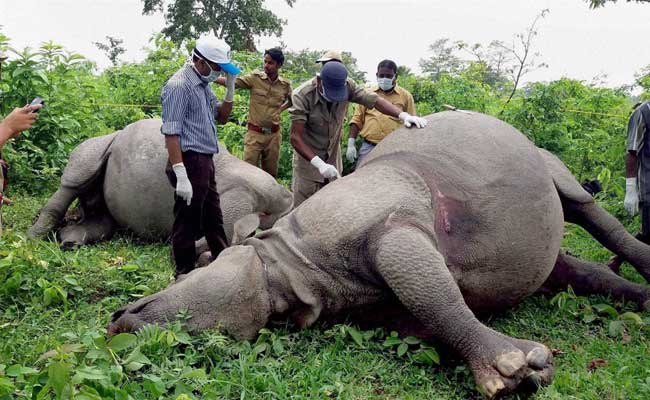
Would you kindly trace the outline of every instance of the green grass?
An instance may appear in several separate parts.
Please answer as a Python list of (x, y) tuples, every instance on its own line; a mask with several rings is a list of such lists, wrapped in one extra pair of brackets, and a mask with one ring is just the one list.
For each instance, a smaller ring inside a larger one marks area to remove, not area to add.
[[(424, 344), (412, 339), (406, 344), (380, 329), (362, 332), (346, 325), (318, 326), (298, 333), (286, 325), (270, 327), (254, 342), (238, 342), (213, 330), (192, 338), (184, 333), (181, 322), (168, 328), (149, 328), (137, 336), (123, 335), (107, 344), (104, 335), (110, 314), (124, 304), (164, 288), (173, 278), (168, 245), (145, 243), (122, 234), (111, 242), (63, 253), (54, 242), (30, 241), (24, 234), (45, 198), (15, 197), (16, 205), (3, 208), (6, 231), (0, 242), (0, 398), (74, 398), (78, 399), (125, 398), (330, 399), (478, 399), (470, 372), (463, 363), (442, 353), (441, 364), (423, 361)], [(649, 314), (625, 314), (632, 306), (614, 303), (603, 297), (582, 298), (566, 292), (553, 300), (539, 296), (530, 298), (517, 308), (487, 320), (488, 325), (508, 335), (540, 341), (562, 352), (556, 357), (557, 371), (553, 384), (536, 393), (535, 399), (650, 399), (650, 323)], [(610, 254), (579, 228), (568, 228), (564, 246), (578, 256), (604, 261)], [(641, 277), (629, 268), (624, 269), (625, 276), (642, 283)], [(599, 358), (607, 362), (592, 371), (588, 365)], [(612, 304), (613, 310), (600, 305)]]

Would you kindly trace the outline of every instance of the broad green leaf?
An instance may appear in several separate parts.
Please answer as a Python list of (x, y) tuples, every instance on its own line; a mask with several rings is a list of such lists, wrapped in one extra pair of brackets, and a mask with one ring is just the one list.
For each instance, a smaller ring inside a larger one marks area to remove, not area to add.
[(402, 341), (400, 338), (390, 336), (392, 337), (387, 337), (383, 343), (383, 346), (386, 347), (391, 347), (402, 343)]
[(410, 345), (420, 344), (421, 340), (413, 336), (409, 336), (404, 339), (404, 342)]
[(356, 329), (352, 327), (347, 327), (347, 331), (357, 345), (361, 347), (363, 346), (363, 337), (361, 333)]
[(38, 373), (39, 371), (33, 368), (25, 367), (22, 366), (18, 364), (16, 364), (11, 366), (6, 369), (5, 373), (7, 376), (16, 377), (22, 375), (30, 375)]
[(142, 364), (150, 364), (151, 362), (145, 355), (141, 353), (140, 347), (136, 347), (126, 359), (123, 364), (126, 364), (134, 362)]
[(64, 275), (64, 281), (69, 284), (73, 286), (77, 286), (79, 285), (77, 279), (70, 275), (66, 275), (65, 277)]
[(68, 364), (61, 362), (57, 362), (51, 364), (48, 369), (48, 384), (50, 384), (58, 398), (61, 398), (66, 385), (69, 381), (69, 378), (71, 366)]
[(115, 351), (120, 351), (128, 348), (134, 345), (137, 340), (137, 336), (133, 334), (127, 333), (120, 333), (112, 338), (110, 342), (108, 343), (108, 347)]
[(205, 379), (206, 377), (206, 373), (204, 369), (192, 369), (183, 373), (182, 372), (181, 378), (190, 379)]
[(108, 380), (109, 378), (104, 372), (104, 371), (96, 367), (90, 366), (83, 366), (75, 369), (75, 375), (73, 378), (73, 382), (77, 383), (77, 384), (82, 382), (85, 380), (101, 380), (105, 379)]
[(639, 325), (643, 325), (644, 323), (640, 316), (637, 314), (633, 312), (625, 312), (619, 316), (619, 319), (623, 321), (629, 321), (635, 323)]
[(145, 364), (137, 362), (131, 362), (127, 364), (126, 365), (126, 369), (129, 371), (136, 371), (142, 368)]
[(608, 331), (610, 336), (616, 337), (622, 335), (624, 331), (624, 325), (623, 321), (617, 320), (616, 321), (612, 321), (610, 322)]
[(128, 272), (133, 272), (138, 270), (139, 269), (138, 265), (134, 264), (127, 264), (122, 267), (122, 269), (123, 271)]
[(260, 354), (266, 351), (267, 349), (267, 345), (266, 343), (262, 343), (257, 345), (253, 348), (253, 353), (256, 354)]
[(405, 343), (403, 343), (399, 345), (397, 349), (397, 355), (401, 357), (402, 356), (408, 351), (408, 345)]
[(585, 314), (582, 319), (584, 323), (590, 323), (594, 321), (598, 318), (595, 314), (591, 313), (587, 313), (589, 314)]
[(597, 304), (592, 307), (600, 313), (608, 314), (610, 317), (615, 318), (618, 316), (618, 312), (610, 305), (606, 304)]

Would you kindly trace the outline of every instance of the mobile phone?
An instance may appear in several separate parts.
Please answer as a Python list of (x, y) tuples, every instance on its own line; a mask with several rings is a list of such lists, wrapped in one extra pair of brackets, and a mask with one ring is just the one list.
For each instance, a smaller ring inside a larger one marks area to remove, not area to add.
[[(43, 107), (45, 104), (44, 99), (39, 96), (36, 96), (29, 105), (32, 106), (32, 105), (36, 105), (41, 104)], [(38, 110), (34, 110), (33, 112), (38, 112)]]

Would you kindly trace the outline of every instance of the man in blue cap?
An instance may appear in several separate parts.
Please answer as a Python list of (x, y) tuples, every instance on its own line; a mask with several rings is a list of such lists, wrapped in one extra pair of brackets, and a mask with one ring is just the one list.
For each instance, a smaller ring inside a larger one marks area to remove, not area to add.
[(332, 60), (326, 63), (316, 77), (304, 83), (292, 93), (292, 106), (289, 110), (292, 122), (291, 131), (291, 143), (294, 148), (292, 187), (295, 208), (330, 181), (339, 177), (342, 169), (342, 163), (340, 151), (341, 129), (345, 119), (348, 102), (360, 104), (369, 109), (375, 108), (382, 113), (402, 121), (408, 127), (415, 126), (422, 129), (428, 122), (423, 118), (408, 114), (375, 93), (357, 86), (348, 76), (348, 71), (341, 62)]
[[(172, 76), (163, 87), (161, 96), (163, 125), (161, 131), (165, 138), (169, 159), (166, 170), (170, 183), (175, 189), (174, 220), (171, 236), (172, 254), (176, 267), (176, 275), (188, 273), (193, 269), (196, 261), (195, 240), (204, 235), (214, 258), (228, 245), (223, 225), (223, 220), (214, 172), (213, 155), (218, 152), (217, 131), (214, 120), (222, 124), (226, 123), (231, 113), (235, 87), (235, 77), (241, 71), (230, 61), (230, 46), (223, 41), (214, 37), (203, 37), (197, 40), (191, 60)], [(215, 81), (224, 72), (226, 77), (226, 94), (223, 102), (218, 101), (209, 84)]]

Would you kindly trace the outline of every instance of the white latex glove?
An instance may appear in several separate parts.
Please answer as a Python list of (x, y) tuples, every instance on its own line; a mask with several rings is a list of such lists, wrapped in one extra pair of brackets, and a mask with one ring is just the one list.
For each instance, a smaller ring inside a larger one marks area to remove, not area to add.
[(325, 163), (319, 156), (315, 156), (310, 162), (313, 166), (317, 168), (322, 176), (327, 179), (333, 179), (340, 178), (340, 175), (337, 169), (333, 165)]
[(182, 198), (186, 201), (188, 206), (190, 205), (193, 193), (193, 190), (190, 182), (188, 178), (185, 166), (181, 163), (172, 165), (172, 167), (177, 179), (176, 190), (177, 195)]
[(234, 75), (226, 73), (225, 75), (226, 79), (225, 83), (226, 91), (224, 99), (225, 102), (233, 102), (235, 91), (235, 87), (236, 75)]
[(632, 217), (638, 212), (639, 198), (637, 188), (637, 178), (626, 178), (626, 193), (624, 201), (624, 207)]
[(353, 138), (349, 138), (348, 140), (348, 144), (347, 148), (346, 155), (347, 160), (352, 164), (357, 157), (357, 151), (355, 145), (355, 139)]
[(411, 115), (406, 112), (401, 112), (398, 117), (399, 119), (403, 121), (405, 126), (409, 128), (413, 125), (414, 125), (418, 128), (423, 128), (427, 126), (427, 120), (423, 118)]

